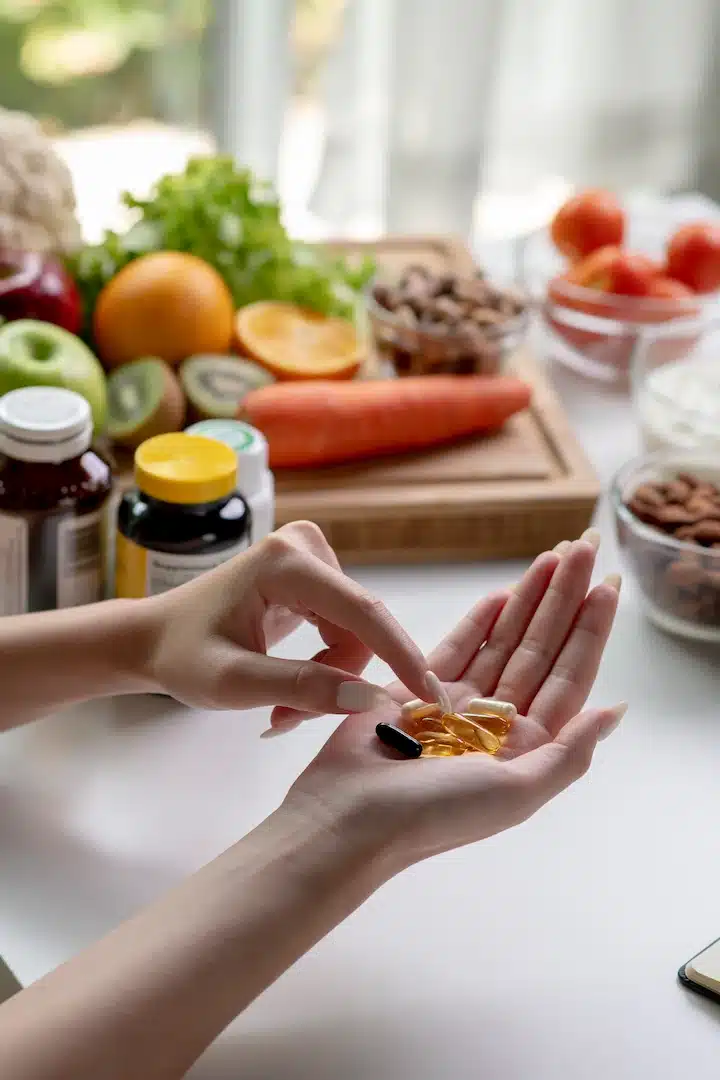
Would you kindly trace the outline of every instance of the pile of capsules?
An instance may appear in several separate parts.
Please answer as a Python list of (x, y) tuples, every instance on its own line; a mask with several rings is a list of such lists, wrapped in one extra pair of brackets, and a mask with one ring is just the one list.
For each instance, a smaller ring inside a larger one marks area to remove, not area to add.
[(454, 711), (445, 690), (438, 682), (434, 687), (438, 700), (434, 704), (413, 699), (402, 706), (400, 726), (379, 722), (375, 732), (382, 742), (409, 758), (459, 756), (467, 753), (480, 752), (494, 755), (500, 750), (517, 715), (517, 709), (512, 703), (489, 698), (472, 697), (462, 713)]

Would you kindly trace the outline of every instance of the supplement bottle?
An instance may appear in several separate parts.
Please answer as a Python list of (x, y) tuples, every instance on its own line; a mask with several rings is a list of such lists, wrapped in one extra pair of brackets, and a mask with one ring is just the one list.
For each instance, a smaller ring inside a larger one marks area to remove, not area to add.
[(100, 600), (104, 597), (106, 507), (113, 483), (110, 467), (91, 447), (93, 427), (90, 408), (84, 397), (70, 390), (37, 386), (14, 390), (0, 398), (0, 616), (75, 606)]
[(216, 440), (185, 433), (174, 433), (152, 437), (135, 451), (134, 474), (137, 488), (124, 494), (118, 509), (116, 543), (116, 596), (128, 598), (156, 595), (193, 579), (249, 547), (251, 535), (251, 513), (244, 499), (236, 491), (237, 462), (232, 449)]
[(199, 422), (187, 428), (187, 432), (213, 438), (228, 445), (237, 456), (237, 488), (250, 506), (252, 517), (252, 542), (254, 543), (268, 535), (274, 529), (275, 503), (274, 478), (268, 467), (268, 446), (264, 435), (252, 426), (241, 421), (224, 419), (212, 419)]

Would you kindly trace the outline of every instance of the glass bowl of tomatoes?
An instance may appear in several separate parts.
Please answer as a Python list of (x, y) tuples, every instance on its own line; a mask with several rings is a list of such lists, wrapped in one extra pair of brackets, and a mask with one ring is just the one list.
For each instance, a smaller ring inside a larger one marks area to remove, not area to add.
[(611, 193), (594, 189), (576, 194), (561, 207), (549, 227), (522, 238), (517, 249), (517, 277), (539, 312), (549, 355), (586, 375), (606, 382), (628, 384), (634, 356), (647, 331), (672, 323), (677, 332), (667, 339), (681, 356), (696, 344), (706, 324), (720, 316), (720, 221), (677, 221), (670, 215), (659, 216), (656, 209), (637, 207), (627, 211)]

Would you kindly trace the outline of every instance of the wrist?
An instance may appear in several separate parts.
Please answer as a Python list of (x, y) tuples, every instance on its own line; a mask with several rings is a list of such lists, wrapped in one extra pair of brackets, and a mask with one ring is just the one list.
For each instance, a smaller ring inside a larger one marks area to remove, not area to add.
[(107, 691), (112, 694), (150, 693), (158, 691), (160, 687), (153, 673), (153, 659), (157, 646), (161, 623), (150, 600), (132, 599), (110, 600), (100, 607), (107, 630), (98, 627), (98, 636), (106, 653), (108, 668), (112, 670), (111, 685)]
[(328, 872), (338, 871), (367, 884), (370, 893), (378, 888), (406, 867), (407, 863), (401, 856), (402, 846), (397, 841), (396, 830), (390, 827), (387, 815), (359, 800), (351, 798), (341, 800), (318, 798), (313, 794), (291, 789), (283, 804), (268, 821), (269, 827), (291, 830), (307, 844), (309, 850), (317, 853)]

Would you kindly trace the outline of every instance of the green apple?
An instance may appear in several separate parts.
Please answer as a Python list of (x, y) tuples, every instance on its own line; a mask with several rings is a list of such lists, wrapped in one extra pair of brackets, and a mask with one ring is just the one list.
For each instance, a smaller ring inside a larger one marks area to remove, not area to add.
[(0, 396), (12, 390), (33, 385), (56, 386), (76, 391), (86, 398), (92, 410), (95, 432), (100, 433), (106, 425), (107, 405), (106, 378), (100, 362), (86, 344), (72, 333), (54, 324), (32, 319), (22, 319), (3, 324), (0, 328)]

